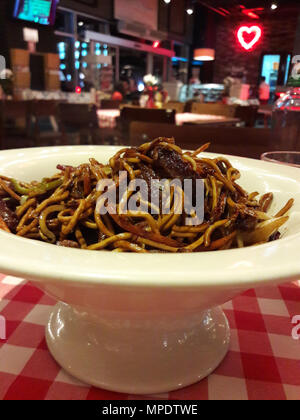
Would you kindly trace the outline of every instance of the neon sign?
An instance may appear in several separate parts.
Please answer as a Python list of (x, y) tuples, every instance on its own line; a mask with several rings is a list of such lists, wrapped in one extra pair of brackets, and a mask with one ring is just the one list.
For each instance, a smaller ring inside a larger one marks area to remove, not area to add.
[(248, 51), (254, 48), (254, 46), (258, 43), (262, 36), (262, 29), (261, 27), (257, 25), (252, 25), (254, 26), (242, 26), (238, 29), (237, 33), (237, 37), (238, 41), (243, 48), (247, 51)]

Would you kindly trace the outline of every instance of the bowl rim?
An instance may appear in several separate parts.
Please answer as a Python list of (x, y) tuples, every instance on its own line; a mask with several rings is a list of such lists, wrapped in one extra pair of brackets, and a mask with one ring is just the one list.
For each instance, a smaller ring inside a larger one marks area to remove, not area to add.
[[(100, 252), (59, 247), (49, 244), (16, 236), (0, 230), (0, 272), (38, 281), (64, 282), (94, 284), (109, 286), (140, 287), (155, 287), (164, 288), (175, 287), (184, 289), (189, 288), (231, 286), (245, 288), (271, 281), (294, 280), (300, 276), (300, 262), (297, 250), (300, 244), (300, 233), (293, 234), (288, 237), (267, 244), (239, 249), (201, 253), (165, 254), (145, 254)], [(57, 147), (35, 148), (0, 151), (0, 162), (14, 155), (16, 151), (31, 160), (39, 154), (48, 152), (57, 154), (71, 150), (76, 152), (99, 151), (104, 148), (112, 153), (125, 146), (61, 146)], [(278, 173), (278, 165), (257, 160), (221, 154), (227, 159), (237, 159), (247, 166), (252, 165), (261, 168), (265, 171)], [(295, 179), (300, 182), (300, 170), (289, 166), (280, 166), (280, 174)], [(204, 154), (210, 157), (216, 157), (221, 155), (209, 153)], [(16, 262), (16, 248), (18, 253)]]

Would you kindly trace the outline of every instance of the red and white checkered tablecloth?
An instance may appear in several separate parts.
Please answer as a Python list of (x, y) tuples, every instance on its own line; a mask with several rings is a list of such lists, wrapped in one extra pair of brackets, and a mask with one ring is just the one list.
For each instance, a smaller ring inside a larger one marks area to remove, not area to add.
[[(300, 313), (300, 282), (275, 287), (262, 288), (249, 291), (223, 306), (229, 320), (232, 334), (230, 351), (221, 366), (208, 378), (196, 384), (181, 390), (161, 395), (147, 397), (146, 399), (186, 400), (222, 400), (227, 399), (246, 400), (264, 399), (287, 400), (300, 400), (300, 340), (292, 339), (292, 318)], [(0, 340), (0, 399), (10, 400), (21, 399), (48, 400), (67, 399), (92, 400), (145, 399), (144, 397), (115, 393), (90, 387), (69, 376), (53, 359), (48, 352), (44, 336), (46, 323), (54, 301), (26, 281), (15, 277), (0, 275), (0, 315), (6, 318), (7, 328), (6, 340)]]

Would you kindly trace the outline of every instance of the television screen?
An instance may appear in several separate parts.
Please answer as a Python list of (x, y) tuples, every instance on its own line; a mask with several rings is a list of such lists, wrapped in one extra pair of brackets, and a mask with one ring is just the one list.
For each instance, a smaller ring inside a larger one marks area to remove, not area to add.
[(27, 21), (41, 24), (46, 25), (50, 25), (54, 24), (55, 19), (56, 7), (59, 0), (15, 0), (14, 15), (15, 18)]

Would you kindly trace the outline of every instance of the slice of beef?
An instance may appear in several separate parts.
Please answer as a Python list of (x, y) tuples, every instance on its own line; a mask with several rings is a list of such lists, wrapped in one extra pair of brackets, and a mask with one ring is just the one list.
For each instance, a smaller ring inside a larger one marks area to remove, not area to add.
[(280, 239), (281, 235), (279, 231), (276, 232), (272, 235), (270, 236), (269, 241), (270, 242), (276, 241), (276, 240)]
[(153, 153), (154, 163), (154, 168), (159, 174), (161, 178), (166, 178), (179, 179), (182, 181), (185, 179), (196, 179), (201, 177), (194, 171), (189, 162), (185, 161), (179, 153), (174, 150), (168, 148), (162, 147), (157, 147)]
[(251, 231), (255, 230), (256, 227), (258, 222), (257, 223), (257, 219), (256, 215), (246, 214), (247, 213), (241, 214), (240, 212), (239, 216), (236, 221), (236, 225), (238, 228), (239, 229), (243, 231)]
[[(140, 178), (146, 181), (148, 188), (148, 200), (151, 201), (152, 187), (153, 180), (159, 180), (159, 177), (153, 169), (153, 168), (144, 164), (140, 164), (140, 168), (141, 172)], [(160, 203), (161, 201), (161, 196), (159, 188), (155, 188), (153, 192), (154, 197), (152, 197), (155, 204), (156, 203)]]
[(18, 223), (18, 218), (14, 211), (13, 211), (9, 208), (7, 204), (4, 200), (0, 200), (0, 216), (6, 224), (10, 231), (15, 233)]
[(217, 161), (217, 165), (220, 170), (222, 174), (222, 175), (226, 176), (227, 172), (227, 168), (223, 162), (219, 161), (218, 163)]
[(159, 177), (153, 169), (153, 168), (144, 164), (140, 164), (140, 167), (141, 173), (140, 177), (146, 181), (149, 188), (151, 187), (151, 183), (152, 179), (159, 179)]
[(174, 150), (166, 147), (157, 146), (154, 150), (152, 154), (154, 170), (158, 173), (161, 178), (165, 178), (173, 180), (178, 178), (182, 183), (186, 180), (192, 180), (192, 190), (191, 197), (187, 194), (185, 197), (185, 206), (190, 208), (195, 206), (197, 201), (196, 199), (197, 187), (196, 181), (207, 177), (209, 171), (213, 172), (213, 168), (207, 168), (205, 164), (197, 169), (197, 173), (193, 168), (190, 162), (184, 160), (181, 154)]

